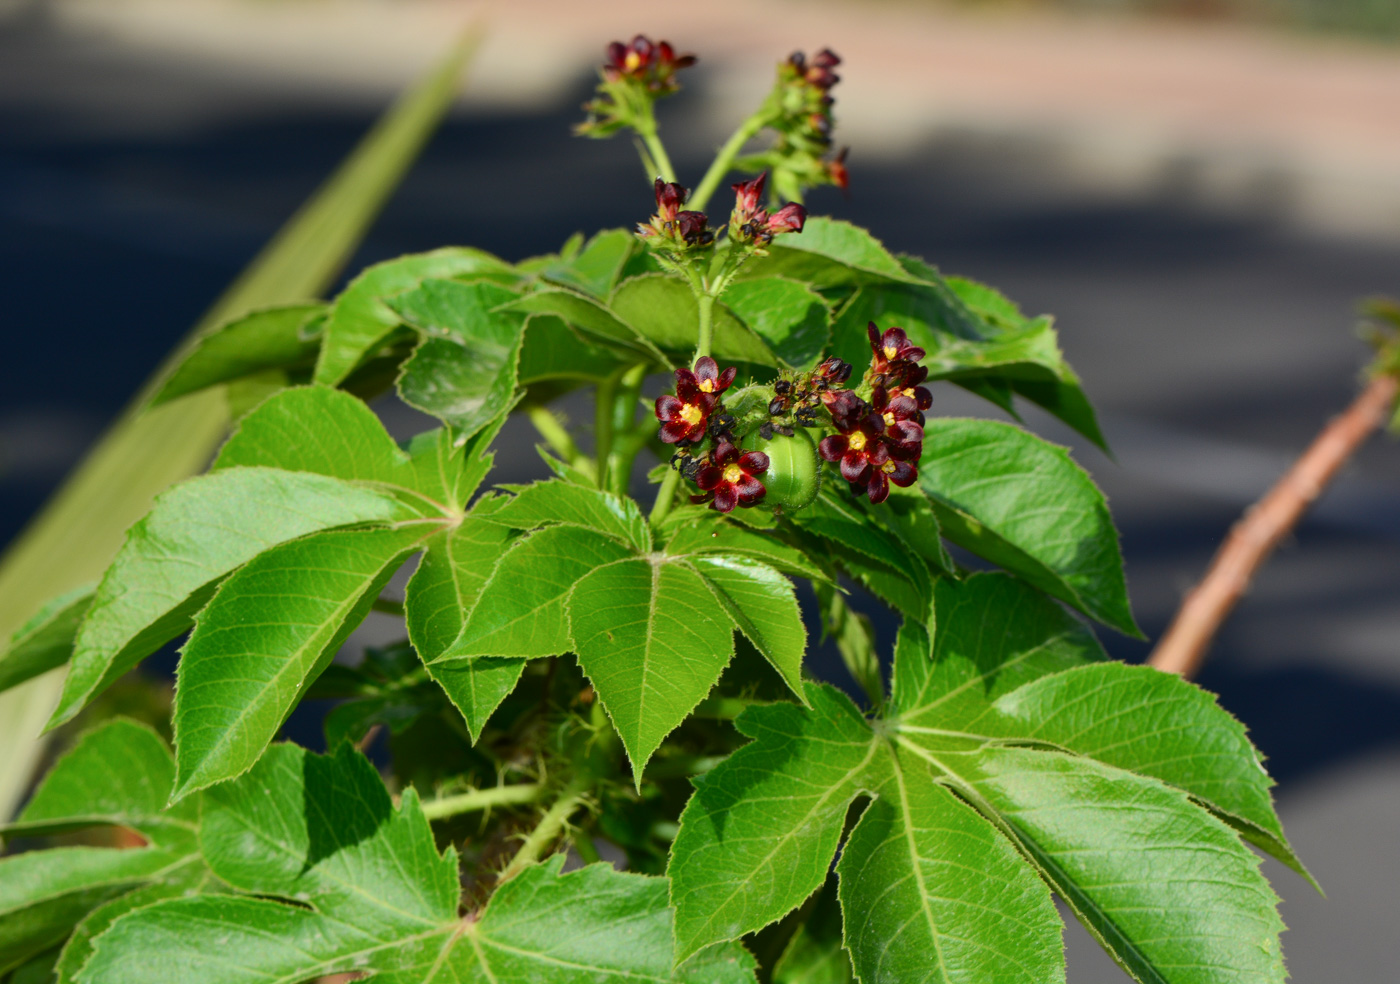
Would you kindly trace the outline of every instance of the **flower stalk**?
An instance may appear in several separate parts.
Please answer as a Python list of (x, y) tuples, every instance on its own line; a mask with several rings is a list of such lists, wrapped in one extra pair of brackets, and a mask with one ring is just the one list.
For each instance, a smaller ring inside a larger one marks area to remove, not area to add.
[(440, 820), (467, 813), (482, 811), (495, 807), (521, 805), (534, 802), (540, 798), (546, 787), (538, 783), (523, 783), (468, 791), (421, 804), (423, 813), (430, 820)]

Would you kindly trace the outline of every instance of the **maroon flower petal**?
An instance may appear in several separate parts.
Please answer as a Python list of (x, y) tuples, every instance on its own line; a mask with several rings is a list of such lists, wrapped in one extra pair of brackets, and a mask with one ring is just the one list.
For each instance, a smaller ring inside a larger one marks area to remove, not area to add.
[(872, 350), (878, 358), (883, 354), (880, 352), (881, 346), (881, 335), (875, 323), (876, 322), (870, 321), (867, 326), (867, 333)]
[(731, 486), (738, 498), (740, 503), (744, 505), (751, 505), (763, 499), (766, 494), (766, 490), (763, 484), (756, 478), (747, 475), (741, 480)]
[(738, 497), (734, 487), (726, 483), (715, 490), (713, 504), (713, 508), (722, 513), (732, 512), (738, 501)]
[(719, 375), (715, 388), (715, 392), (718, 393), (728, 389), (735, 379), (737, 372), (736, 367), (726, 367)]
[(660, 429), (659, 436), (664, 443), (673, 444), (690, 440), (692, 436), (692, 426), (687, 424), (683, 421), (675, 420), (663, 424)]
[(698, 487), (705, 491), (713, 491), (721, 485), (723, 477), (722, 469), (713, 465), (708, 465), (701, 468), (696, 474), (695, 482)]
[(747, 473), (755, 475), (762, 474), (768, 470), (770, 463), (769, 457), (761, 452), (752, 451), (741, 454), (738, 460), (739, 466)]
[(672, 395), (663, 395), (657, 398), (655, 405), (656, 418), (664, 422), (674, 419), (684, 406), (683, 401)]
[(840, 471), (843, 478), (847, 481), (853, 483), (860, 483), (865, 481), (871, 470), (868, 456), (863, 452), (848, 451), (841, 459)]
[(804, 226), (807, 215), (806, 209), (799, 203), (789, 203), (768, 217), (767, 223), (768, 231), (774, 234), (801, 232)]
[(890, 481), (901, 487), (910, 487), (917, 479), (917, 466), (911, 462), (903, 461), (891, 461), (893, 467), (886, 472)]
[(740, 451), (736, 446), (727, 441), (721, 441), (716, 447), (712, 455), (713, 464), (722, 467), (739, 461)]
[(881, 469), (874, 469), (870, 475), (867, 486), (866, 493), (870, 502), (876, 504), (883, 502), (889, 496), (889, 484), (887, 476)]
[[(696, 360), (694, 371), (694, 377), (701, 383), (708, 381), (713, 384), (718, 378), (718, 367), (716, 362), (711, 356), (703, 356)], [(682, 370), (677, 370), (678, 374)]]
[(845, 454), (848, 448), (848, 439), (843, 435), (833, 435), (822, 439), (818, 444), (818, 452), (825, 461), (834, 463), (840, 460)]

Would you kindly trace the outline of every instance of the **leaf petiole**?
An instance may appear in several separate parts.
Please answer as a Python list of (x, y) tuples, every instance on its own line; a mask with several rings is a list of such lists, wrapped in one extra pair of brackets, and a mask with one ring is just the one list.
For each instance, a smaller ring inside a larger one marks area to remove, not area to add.
[(422, 808), (424, 816), (430, 820), (440, 820), (466, 813), (481, 811), (494, 807), (527, 804), (539, 799), (545, 788), (540, 782), (498, 786), (486, 789), (473, 790), (423, 803)]

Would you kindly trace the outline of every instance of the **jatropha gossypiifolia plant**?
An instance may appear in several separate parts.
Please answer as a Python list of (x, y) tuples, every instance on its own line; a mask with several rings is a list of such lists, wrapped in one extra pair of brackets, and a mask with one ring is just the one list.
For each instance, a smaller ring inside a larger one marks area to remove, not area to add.
[[(99, 585), (55, 599), (16, 634), (0, 659), (0, 687), (68, 664), (54, 726), (71, 720), (150, 654), (182, 638), (168, 745), (154, 730), (123, 718), (90, 721), (4, 833), (35, 848), (0, 860), (0, 975), (82, 984), (300, 982), (348, 971), (388, 982), (1051, 982), (1065, 979), (1057, 898), (1140, 982), (1282, 982), (1281, 921), (1251, 844), (1304, 873), (1280, 829), (1258, 753), (1213, 697), (1179, 678), (1107, 660), (1091, 625), (1135, 636), (1115, 531), (1102, 496), (1067, 452), (1012, 423), (937, 415), (931, 386), (955, 384), (1011, 413), (1028, 400), (1101, 445), (1096, 419), (1046, 317), (1030, 318), (994, 290), (890, 251), (862, 228), (809, 213), (799, 200), (814, 186), (846, 183), (843, 156), (829, 157), (834, 54), (784, 60), (773, 90), (687, 194), (662, 147), (653, 109), (693, 59), (643, 37), (611, 46), (585, 133), (639, 135), (655, 205), (651, 218), (514, 264), (474, 248), (447, 248), (373, 265), (331, 301), (260, 310), (211, 332), (167, 379), (156, 402), (227, 383), (242, 417), (207, 474), (168, 489), (135, 526)], [(519, 453), (514, 416), (538, 429), (548, 480), (486, 487), (496, 452)], [(366, 400), (390, 387), (441, 426), (401, 442), (391, 438)], [(305, 700), (324, 701), (325, 755), (277, 739)], [(403, 628), (400, 641), (356, 654), (344, 644), (368, 614)], [(823, 681), (809, 666), (809, 624), (817, 624), (846, 669)], [(592, 388), (592, 424), (572, 427), (550, 404), (578, 387)], [(135, 832), (124, 850), (100, 836), (45, 847), (46, 836), (105, 825)], [(712, 228), (704, 210), (722, 180), (740, 170), (729, 221)], [(766, 129), (769, 149), (739, 156)]]

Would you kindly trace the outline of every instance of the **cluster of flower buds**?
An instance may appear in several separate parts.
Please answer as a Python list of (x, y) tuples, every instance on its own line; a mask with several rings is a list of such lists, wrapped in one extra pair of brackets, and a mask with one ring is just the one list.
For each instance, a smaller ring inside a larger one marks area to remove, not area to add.
[(772, 213), (760, 204), (768, 172), (762, 172), (752, 180), (731, 185), (737, 198), (729, 223), (728, 234), (732, 242), (750, 245), (756, 255), (766, 255), (765, 247), (779, 234), (802, 231), (807, 217), (806, 209), (801, 204), (789, 203)]
[(826, 390), (821, 396), (839, 432), (818, 442), (818, 452), (825, 461), (838, 464), (842, 477), (849, 483), (854, 494), (867, 496), (873, 504), (887, 499), (891, 483), (906, 488), (917, 480), (917, 464), (922, 452), (924, 411), (932, 404), (931, 394), (921, 384), (927, 376), (927, 369), (917, 363), (925, 356), (924, 350), (911, 344), (902, 328), (893, 327), (881, 333), (872, 321), (868, 326), (873, 360), (864, 380), (873, 386), (869, 403), (850, 390)]
[(654, 187), (656, 212), (647, 223), (638, 223), (636, 234), (658, 247), (679, 253), (706, 248), (714, 244), (714, 233), (708, 228), (706, 215), (701, 212), (681, 209), (689, 194), (689, 190), (676, 183), (668, 183), (657, 177)]
[(768, 407), (770, 420), (761, 425), (760, 434), (767, 440), (775, 433), (791, 436), (794, 426), (814, 427), (819, 424), (819, 412), (824, 405), (829, 411), (831, 402), (842, 391), (837, 389), (851, 377), (852, 367), (838, 358), (831, 356), (810, 372), (791, 378), (781, 378), (774, 383), (774, 396)]
[(833, 157), (826, 157), (832, 145), (834, 99), (830, 92), (840, 78), (833, 70), (842, 62), (834, 52), (824, 49), (809, 59), (801, 52), (795, 52), (778, 66), (777, 82), (772, 98), (776, 101), (777, 117), (771, 124), (779, 138), (770, 150), (741, 159), (737, 165), (746, 170), (772, 169), (776, 189), (786, 197), (798, 198), (803, 188), (832, 184), (845, 191), (850, 183), (846, 162), (847, 150), (843, 149)]
[(601, 80), (597, 97), (584, 105), (590, 118), (575, 129), (579, 134), (596, 137), (607, 137), (621, 129), (636, 124), (639, 112), (648, 111), (651, 103), (678, 90), (677, 72), (696, 63), (694, 54), (677, 55), (672, 45), (665, 41), (654, 42), (642, 35), (637, 35), (629, 43), (611, 42), (606, 51), (607, 62), (600, 68)]

